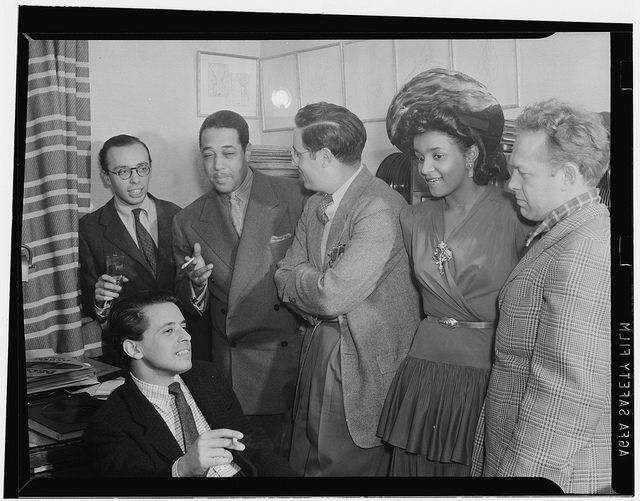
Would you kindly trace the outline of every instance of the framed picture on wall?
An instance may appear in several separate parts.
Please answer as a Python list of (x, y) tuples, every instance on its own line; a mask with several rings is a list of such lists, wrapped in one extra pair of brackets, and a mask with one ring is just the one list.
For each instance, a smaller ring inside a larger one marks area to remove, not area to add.
[(387, 108), (395, 93), (396, 87), (396, 73), (394, 47), (392, 40), (367, 40), (356, 42), (344, 43), (344, 63), (345, 73), (346, 107), (358, 116), (363, 122), (372, 121), (385, 121)]
[(495, 97), (503, 108), (514, 108), (519, 106), (519, 96), (516, 39), (490, 39), (485, 40), (452, 40), (453, 63), (454, 69), (465, 73), (483, 83)]
[(198, 116), (206, 116), (218, 110), (227, 109), (235, 112), (246, 118), (252, 118), (257, 119), (258, 77), (258, 58), (252, 57), (197, 51), (197, 108)]
[(289, 130), (294, 128), (294, 117), (300, 107), (297, 53), (260, 59), (261, 71), (261, 83), (262, 97), (261, 101), (262, 107), (263, 131)]
[(299, 52), (298, 55), (300, 68), (301, 106), (320, 101), (324, 101), (344, 106), (342, 59), (341, 46), (337, 44), (331, 46)]

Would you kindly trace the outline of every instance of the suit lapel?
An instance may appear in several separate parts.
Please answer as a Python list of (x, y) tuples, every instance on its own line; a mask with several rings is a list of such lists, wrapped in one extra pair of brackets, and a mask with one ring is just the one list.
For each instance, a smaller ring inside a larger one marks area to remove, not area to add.
[[(218, 398), (218, 394), (219, 384), (214, 383), (214, 375), (207, 375), (207, 372), (195, 367), (181, 375), (181, 377), (189, 389), (198, 407), (207, 421), (211, 429), (215, 429), (216, 423), (215, 417), (220, 415), (222, 407)], [(248, 476), (257, 476), (256, 469), (246, 455), (246, 452), (242, 452), (231, 450), (232, 454), (237, 465), (240, 466), (244, 474)], [(230, 422), (228, 426), (233, 426)]]
[(237, 245), (238, 237), (232, 226), (224, 204), (221, 198), (213, 188), (209, 196), (205, 199), (199, 219), (192, 223), (192, 228), (201, 238), (199, 242), (201, 246), (207, 246), (218, 256), (220, 260), (230, 268), (233, 266), (235, 246)]
[(148, 264), (141, 251), (138, 247), (121, 220), (115, 208), (113, 197), (105, 206), (100, 216), (99, 223), (104, 226), (104, 237), (124, 252), (127, 256), (136, 261), (152, 276), (153, 276)]
[(156, 277), (161, 276), (165, 265), (171, 265), (172, 261), (172, 219), (168, 217), (165, 205), (150, 195), (149, 195), (156, 202), (157, 218), (158, 240), (158, 257), (157, 262)]
[[(361, 171), (352, 182), (341, 201), (337, 211), (332, 220), (327, 241), (326, 252), (329, 252), (333, 247), (346, 242), (349, 236), (343, 237), (348, 217), (351, 214), (354, 203), (359, 199), (372, 177), (373, 176), (364, 165)], [(325, 269), (324, 265), (321, 269)], [(328, 264), (328, 260), (325, 262)]]
[(127, 377), (123, 386), (124, 398), (130, 408), (132, 419), (145, 428), (145, 436), (157, 451), (161, 455), (169, 461), (173, 461), (178, 457), (183, 455), (182, 449), (160, 415), (149, 401), (142, 393), (133, 381), (131, 377)]
[(265, 259), (273, 260), (270, 248), (270, 240), (286, 210), (286, 202), (279, 201), (265, 175), (254, 171), (253, 182), (243, 226), (242, 235), (239, 244), (234, 267), (234, 273), (229, 292), (229, 304), (238, 304), (238, 299), (241, 294), (248, 289), (251, 280)]
[(323, 262), (324, 258), (321, 253), (321, 243), (324, 230), (324, 226), (319, 220), (316, 214), (319, 205), (325, 194), (317, 194), (309, 199), (309, 209), (307, 217), (307, 251), (310, 259), (310, 263), (318, 270), (323, 270), (324, 268)]

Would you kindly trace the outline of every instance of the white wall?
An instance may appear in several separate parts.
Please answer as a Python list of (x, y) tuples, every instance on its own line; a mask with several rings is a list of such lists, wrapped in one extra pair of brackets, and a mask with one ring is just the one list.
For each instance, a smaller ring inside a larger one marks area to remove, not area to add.
[[(124, 41), (96, 40), (89, 43), (91, 91), (93, 176), (92, 183), (92, 201), (94, 208), (102, 206), (112, 195), (98, 176), (97, 154), (104, 141), (113, 135), (125, 133), (140, 137), (150, 148), (153, 160), (153, 177), (150, 191), (157, 196), (185, 206), (210, 189), (209, 181), (203, 175), (198, 150), (198, 131), (204, 117), (197, 117), (196, 51), (216, 52), (257, 57), (266, 57), (315, 47), (332, 42), (327, 40), (251, 41)], [(610, 53), (608, 33), (559, 33), (542, 40), (518, 40), (517, 47), (520, 105), (549, 97), (556, 97), (583, 104), (594, 111), (610, 111)], [(368, 138), (362, 160), (373, 173), (382, 161), (388, 154), (398, 151), (388, 141), (384, 122), (366, 122)], [(251, 143), (290, 146), (292, 131), (262, 133), (259, 120), (249, 119)], [(504, 110), (507, 118), (515, 118), (518, 109)]]
[[(117, 134), (130, 134), (138, 137), (146, 143), (150, 150), (153, 162), (150, 192), (157, 197), (170, 200), (183, 207), (210, 189), (211, 185), (203, 173), (198, 147), (198, 130), (204, 118), (197, 115), (197, 51), (216, 52), (258, 57), (260, 48), (257, 41), (128, 41), (94, 40), (89, 42), (92, 138), (92, 186), (91, 199), (94, 209), (102, 206), (111, 196), (110, 190), (104, 186), (99, 175), (98, 153), (104, 141)], [(260, 137), (258, 120), (248, 120), (251, 138)]]

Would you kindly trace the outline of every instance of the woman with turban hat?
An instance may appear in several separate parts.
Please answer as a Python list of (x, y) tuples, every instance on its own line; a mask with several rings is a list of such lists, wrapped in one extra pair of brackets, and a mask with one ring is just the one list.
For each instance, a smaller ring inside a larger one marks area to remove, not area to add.
[(497, 298), (498, 292), (521, 256), (528, 228), (515, 209), (513, 197), (500, 187), (509, 176), (500, 144), (504, 122), (503, 112), (498, 102), (481, 83), (462, 73), (443, 69), (431, 69), (416, 76), (401, 88), (390, 105), (387, 116), (387, 131), (392, 144), (417, 159), (418, 167), (430, 190), (432, 198), (404, 209), (400, 216), (405, 244), (412, 262), (414, 275), (421, 290), (425, 318), (417, 330), (409, 354), (399, 367), (386, 399), (377, 434), (391, 446), (391, 465), (389, 474), (393, 476), (469, 476), (474, 433), (489, 379), (498, 309)]

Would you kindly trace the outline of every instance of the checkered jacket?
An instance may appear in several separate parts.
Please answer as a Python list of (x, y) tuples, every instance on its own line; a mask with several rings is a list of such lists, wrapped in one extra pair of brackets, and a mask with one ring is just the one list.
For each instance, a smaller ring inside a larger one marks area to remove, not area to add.
[[(577, 209), (555, 224), (528, 252), (510, 275), (499, 296), (500, 318), (495, 341), (495, 358), (484, 408), (478, 427), (474, 457), (474, 473), (482, 472), (483, 476), (542, 477), (552, 480), (568, 493), (608, 493), (611, 488), (611, 405), (610, 378), (611, 369), (610, 280), (610, 219), (606, 207), (595, 200)], [(482, 448), (483, 424), (485, 434)]]

